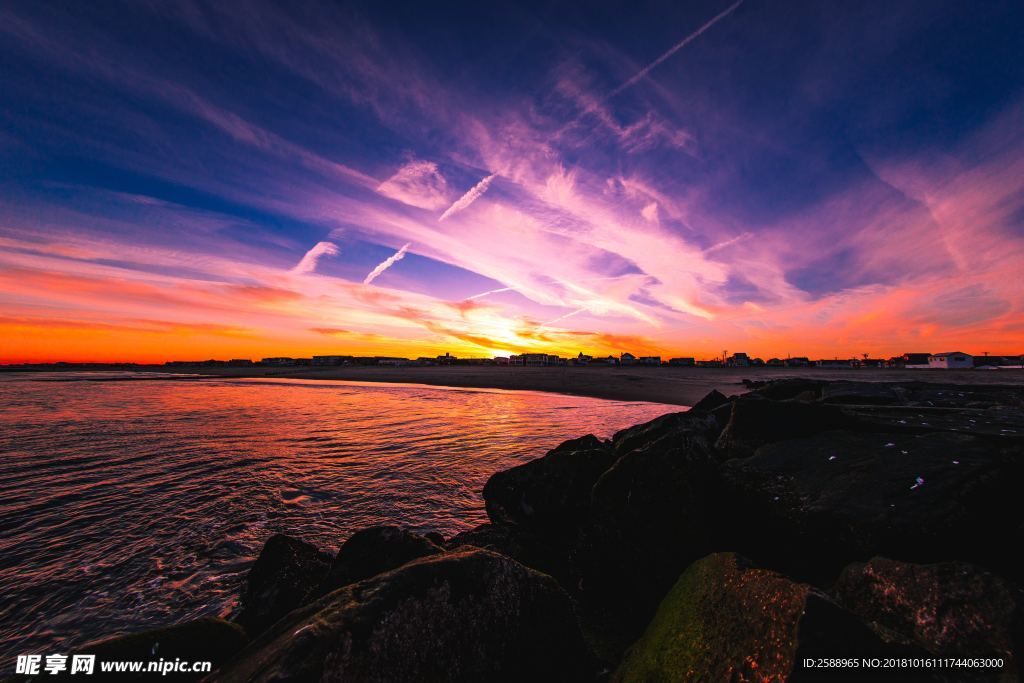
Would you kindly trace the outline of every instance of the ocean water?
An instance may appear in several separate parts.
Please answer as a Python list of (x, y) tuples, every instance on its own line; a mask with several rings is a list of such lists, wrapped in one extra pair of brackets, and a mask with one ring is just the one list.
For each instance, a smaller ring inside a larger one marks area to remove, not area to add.
[(333, 552), (354, 530), (377, 523), (397, 523), (450, 535), (486, 521), (480, 490), (491, 473), (537, 457), (564, 440), (591, 432), (605, 438), (620, 429), (682, 408), (660, 404), (619, 402), (542, 393), (320, 381), (135, 377), (127, 374), (68, 373), (60, 375), (0, 374), (0, 672), (8, 672), (17, 654), (62, 653), (100, 636), (173, 623), (203, 615), (231, 615), (247, 568), (269, 535), (278, 532), (294, 535)]

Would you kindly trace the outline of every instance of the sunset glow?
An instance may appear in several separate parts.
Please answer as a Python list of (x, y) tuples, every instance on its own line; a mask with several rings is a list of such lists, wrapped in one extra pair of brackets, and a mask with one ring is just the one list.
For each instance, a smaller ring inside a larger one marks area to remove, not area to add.
[(551, 8), (481, 7), (460, 18), (392, 7), (304, 11), (284, 5), (126, 5), (115, 23), (85, 2), (65, 8), (18, 2), (0, 10), (0, 363), (51, 361), (135, 361), (341, 354), (492, 356), (523, 352), (716, 356), (725, 348), (763, 356), (879, 356), (945, 350), (1020, 354), (1024, 348), (1024, 61), (1020, 5), (991, 3), (932, 13), (929, 6), (745, 3), (687, 3), (661, 17), (576, 3)]

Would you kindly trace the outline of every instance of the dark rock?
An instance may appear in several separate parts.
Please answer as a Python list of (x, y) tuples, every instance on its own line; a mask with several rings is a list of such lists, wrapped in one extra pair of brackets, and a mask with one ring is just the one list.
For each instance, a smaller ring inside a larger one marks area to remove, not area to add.
[[(688, 563), (708, 551), (716, 490), (715, 460), (706, 427), (715, 420), (710, 416), (682, 414), (687, 416), (667, 416), (660, 428), (647, 430), (654, 440), (622, 456), (595, 484), (592, 495), (591, 524), (580, 543), (579, 558), (584, 567), (584, 589), (604, 600), (616, 603), (623, 609), (622, 619), (630, 623), (645, 623), (661, 597)], [(627, 439), (635, 444), (635, 435)]]
[(391, 570), (418, 558), (443, 552), (442, 548), (425, 537), (400, 527), (384, 525), (360, 530), (353, 534), (340, 548), (316, 594), (321, 595), (342, 587)]
[(455, 550), (466, 546), (470, 546), (493, 551), (507, 556), (526, 566), (554, 577), (568, 591), (575, 592), (579, 581), (578, 569), (575, 563), (573, 541), (565, 539), (558, 540), (525, 532), (522, 528), (489, 524), (484, 524), (455, 535), (444, 544), (445, 550)]
[(729, 403), (729, 399), (723, 394), (716, 389), (706, 395), (691, 408), (691, 412), (713, 412), (720, 407)]
[(441, 546), (445, 543), (445, 537), (440, 533), (435, 531), (431, 531), (423, 534), (424, 537), (436, 545)]
[(958, 432), (1008, 442), (1024, 442), (1024, 410), (1005, 406), (993, 406), (986, 409), (953, 408), (943, 407), (938, 408), (914, 406), (847, 406), (842, 411), (856, 421), (856, 428), (860, 431), (883, 431), (913, 434), (920, 434), (939, 431)]
[(962, 559), (998, 567), (1010, 561), (1004, 545), (1024, 516), (1017, 488), (1023, 461), (1020, 447), (997, 448), (981, 438), (951, 433), (916, 435), (836, 431), (762, 446), (751, 458), (730, 460), (722, 464), (723, 503), (731, 513), (724, 534), (732, 546), (756, 559), (799, 576), (831, 580), (846, 563), (878, 555), (913, 561)]
[(740, 398), (733, 402), (729, 421), (719, 437), (716, 445), (723, 459), (751, 456), (758, 447), (768, 443), (810, 435), (827, 430), (851, 427), (856, 422), (837, 406), (801, 402), (768, 400), (755, 396)]
[(381, 681), (573, 681), (592, 680), (595, 674), (593, 660), (582, 639), (568, 595), (550, 578), (501, 555), (476, 548), (419, 559), (398, 569), (336, 591), (288, 617), (238, 657), (213, 680), (234, 681), (320, 681), (324, 680)]
[(667, 414), (648, 422), (619, 431), (613, 436), (612, 445), (616, 459), (636, 449), (649, 446), (663, 439), (693, 439), (698, 438), (713, 443), (718, 429), (717, 423), (707, 416), (689, 412), (680, 412)]
[[(206, 617), (173, 626), (113, 638), (82, 647), (77, 653), (96, 655), (96, 661), (165, 661), (174, 662), (177, 658), (186, 661), (210, 661), (214, 671), (231, 658), (244, 647), (247, 641), (246, 633), (239, 625), (212, 617)], [(200, 673), (169, 673), (159, 677), (171, 680), (199, 680), (206, 674)], [(154, 678), (154, 674), (141, 674), (119, 673), (116, 680), (137, 680)], [(99, 675), (99, 665), (95, 664), (95, 675)], [(67, 676), (71, 681), (78, 676)]]
[(949, 562), (925, 565), (907, 563), (876, 557), (867, 562), (850, 565), (843, 572), (833, 590), (840, 603), (875, 627), (884, 638), (890, 633), (899, 634), (915, 642), (938, 657), (1003, 658), (1007, 664), (1003, 671), (1005, 680), (1018, 680), (1018, 655), (1024, 642), (1024, 603), (1020, 589), (1001, 578), (967, 563)]
[(609, 442), (600, 439), (592, 434), (589, 434), (582, 437), (568, 440), (562, 443), (550, 452), (569, 451), (592, 450), (597, 450), (609, 447)]
[(821, 389), (821, 401), (825, 403), (853, 405), (904, 405), (906, 391), (898, 386), (885, 383), (865, 382), (843, 382), (826, 383)]
[(520, 527), (531, 533), (552, 536), (574, 535), (588, 516), (591, 489), (599, 477), (613, 464), (612, 450), (601, 444), (596, 448), (584, 438), (580, 444), (584, 449), (573, 449), (577, 442), (569, 442), (540, 458), (491, 476), (482, 490), (488, 516), (494, 524)]
[(762, 398), (779, 401), (795, 399), (808, 400), (819, 400), (822, 388), (830, 383), (820, 380), (797, 378), (786, 378), (788, 379), (773, 380), (755, 388), (752, 394)]
[[(702, 558), (688, 568), (662, 602), (642, 638), (630, 650), (612, 679), (619, 681), (775, 681), (812, 679), (817, 670), (803, 668), (804, 658), (856, 658), (913, 654), (913, 649), (885, 643), (855, 617), (810, 586), (794, 582), (777, 573), (752, 567), (746, 560), (731, 553), (721, 553)], [(857, 673), (863, 679), (863, 671), (853, 670), (828, 670), (829, 678)], [(907, 680), (907, 670), (902, 670), (900, 680)]]
[(236, 620), (251, 634), (257, 635), (286, 614), (309, 601), (326, 575), (332, 558), (310, 544), (282, 534), (277, 534), (268, 539), (247, 576), (244, 590), (241, 597), (241, 611)]

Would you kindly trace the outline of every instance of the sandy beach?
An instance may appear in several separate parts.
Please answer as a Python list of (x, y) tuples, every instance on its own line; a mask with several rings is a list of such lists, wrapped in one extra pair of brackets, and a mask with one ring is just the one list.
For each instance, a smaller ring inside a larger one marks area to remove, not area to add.
[(1024, 382), (1024, 371), (858, 369), (823, 369), (639, 367), (511, 367), (477, 366), (379, 367), (367, 366), (297, 367), (184, 367), (142, 366), (139, 370), (163, 373), (193, 372), (216, 377), (263, 377), (405, 383), (441, 386), (543, 391), (624, 401), (645, 401), (688, 406), (694, 404), (710, 391), (716, 389), (726, 395), (745, 393), (744, 380), (765, 380), (797, 377), (818, 379), (890, 382), (918, 381), (963, 384), (995, 384), (1020, 385)]

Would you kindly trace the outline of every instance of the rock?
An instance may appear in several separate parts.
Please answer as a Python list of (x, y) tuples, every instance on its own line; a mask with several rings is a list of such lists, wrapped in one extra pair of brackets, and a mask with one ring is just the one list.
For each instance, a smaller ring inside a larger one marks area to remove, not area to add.
[(431, 531), (423, 534), (424, 537), (436, 545), (441, 546), (445, 543), (445, 539), (443, 535), (436, 531)]
[(571, 594), (576, 591), (579, 578), (574, 556), (574, 540), (557, 540), (528, 533), (517, 527), (483, 524), (454, 536), (443, 545), (446, 550), (454, 550), (468, 546), (494, 551), (507, 556), (528, 567), (552, 576)]
[(708, 416), (690, 412), (680, 412), (667, 414), (648, 422), (622, 430), (613, 436), (612, 445), (616, 459), (638, 448), (646, 447), (666, 437), (690, 439), (699, 438), (712, 443), (717, 436), (718, 424)]
[[(717, 486), (715, 462), (706, 425), (714, 423), (712, 416), (683, 414), (659, 418), (660, 423), (643, 431), (654, 440), (621, 456), (611, 468), (603, 474), (593, 488), (590, 525), (580, 545), (579, 556), (584, 568), (584, 589), (621, 606), (624, 621), (643, 625), (660, 599), (690, 561), (708, 552)], [(638, 441), (635, 433), (623, 439), (616, 437), (617, 447)]]
[(782, 401), (768, 400), (755, 396), (745, 397), (733, 401), (730, 417), (716, 444), (722, 459), (749, 457), (759, 447), (768, 443), (805, 436), (827, 430), (851, 427), (856, 422), (837, 406), (795, 401)]
[(717, 390), (713, 390), (696, 403), (690, 410), (692, 412), (713, 412), (720, 407), (729, 403), (729, 399), (723, 394)]
[(830, 383), (826, 381), (800, 378), (786, 378), (788, 379), (773, 380), (763, 384), (755, 389), (752, 394), (762, 398), (779, 401), (795, 399), (806, 400), (819, 400), (823, 388)]
[(582, 437), (568, 440), (562, 443), (550, 452), (565, 451), (596, 450), (608, 447), (609, 442), (600, 439), (592, 434), (589, 434)]
[(297, 681), (483, 681), (575, 681), (592, 680), (595, 675), (593, 660), (584, 644), (568, 597), (551, 578), (533, 571), (502, 555), (479, 549), (466, 549), (422, 558), (389, 572), (332, 592), (276, 625), (274, 629), (244, 651), (213, 680), (234, 681), (292, 680)]
[(830, 404), (863, 405), (883, 405), (890, 406), (903, 405), (905, 401), (904, 397), (906, 392), (899, 386), (884, 383), (870, 382), (848, 382), (844, 381), (825, 384), (821, 389), (821, 401)]
[(585, 439), (565, 443), (543, 457), (495, 474), (488, 480), (482, 491), (488, 516), (494, 524), (519, 527), (530, 533), (551, 536), (573, 536), (588, 517), (591, 490), (596, 480), (613, 464), (613, 452), (604, 444), (595, 444)]
[(256, 561), (248, 573), (244, 590), (241, 597), (241, 611), (236, 620), (252, 635), (257, 635), (289, 612), (309, 601), (326, 575), (332, 558), (310, 544), (282, 534), (276, 534), (267, 540)]
[(1020, 589), (1005, 580), (968, 563), (954, 562), (920, 565), (876, 557), (867, 562), (850, 565), (843, 571), (833, 591), (840, 603), (876, 628), (884, 638), (889, 633), (896, 633), (912, 640), (937, 657), (1004, 658), (1004, 680), (1018, 680), (1018, 656), (1024, 643), (1024, 600)]
[(419, 558), (443, 552), (442, 548), (425, 537), (400, 527), (383, 525), (367, 528), (356, 532), (341, 546), (316, 594), (322, 595), (336, 589), (391, 570)]
[[(913, 651), (884, 643), (866, 626), (813, 587), (792, 581), (777, 573), (752, 567), (748, 561), (732, 553), (719, 553), (701, 559), (688, 568), (661, 603), (642, 638), (629, 651), (612, 679), (618, 681), (761, 681), (806, 680), (818, 672), (803, 667), (804, 658), (827, 658), (892, 656)], [(829, 670), (833, 676), (852, 673)]]
[(1023, 516), (1017, 488), (1024, 462), (1020, 447), (997, 448), (984, 439), (955, 433), (936, 433), (917, 435), (836, 431), (761, 446), (751, 458), (730, 460), (722, 464), (723, 503), (730, 513), (724, 533), (731, 546), (769, 565), (806, 578), (830, 581), (846, 563), (878, 555), (913, 561), (968, 560), (997, 568), (1010, 562), (1004, 546)]
[[(96, 661), (160, 661), (173, 662), (177, 659), (191, 662), (210, 661), (214, 671), (243, 648), (247, 641), (246, 632), (238, 625), (218, 618), (206, 617), (173, 626), (113, 638), (79, 648), (78, 654), (96, 654)], [(200, 680), (205, 673), (192, 673), (142, 674), (119, 673), (116, 680), (132, 680), (151, 679), (154, 675), (171, 680)], [(94, 675), (99, 675), (99, 666), (97, 662)], [(78, 677), (69, 675), (69, 680)]]

